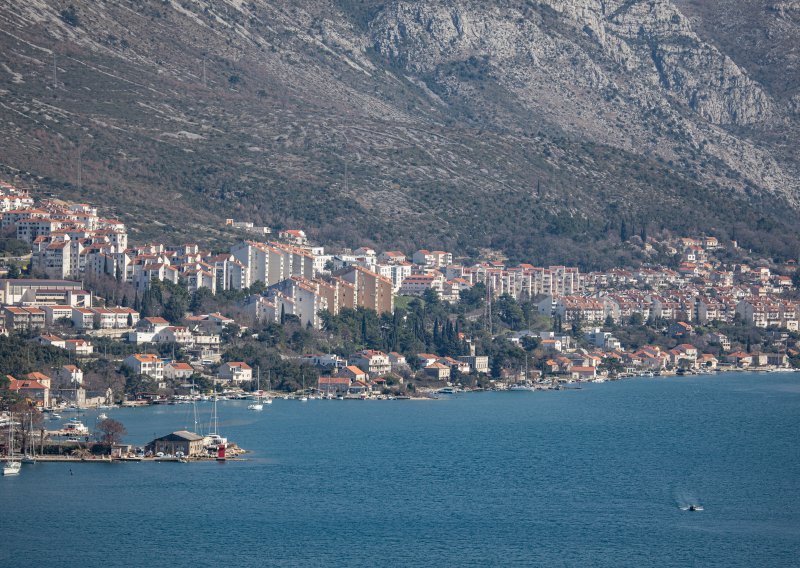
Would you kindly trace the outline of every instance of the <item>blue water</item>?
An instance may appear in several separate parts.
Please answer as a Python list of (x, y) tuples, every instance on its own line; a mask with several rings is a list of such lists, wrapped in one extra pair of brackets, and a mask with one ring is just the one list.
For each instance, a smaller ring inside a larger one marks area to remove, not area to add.
[[(253, 452), (249, 461), (238, 463), (39, 464), (24, 467), (20, 477), (0, 479), (0, 566), (396, 566), (799, 566), (800, 554), (800, 374), (728, 374), (720, 376), (631, 380), (589, 386), (575, 391), (464, 394), (437, 401), (277, 401), (260, 413), (247, 412), (245, 402), (220, 402), (221, 432)], [(188, 405), (106, 411), (128, 427), (128, 442), (139, 443), (192, 424)], [(690, 502), (701, 502), (706, 511), (690, 514), (679, 509)], [(210, 402), (199, 408), (207, 419)]]

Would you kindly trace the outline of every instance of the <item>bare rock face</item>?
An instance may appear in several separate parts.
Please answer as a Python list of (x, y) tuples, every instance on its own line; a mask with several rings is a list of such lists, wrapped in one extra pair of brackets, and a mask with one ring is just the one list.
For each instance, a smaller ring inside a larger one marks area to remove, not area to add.
[[(0, 147), (8, 176), (20, 173), (66, 196), (120, 204), (117, 213), (147, 236), (180, 230), (193, 240), (210, 225), (209, 217), (242, 216), (274, 226), (301, 225), (325, 241), (358, 244), (366, 236), (392, 246), (495, 247), (524, 258), (595, 259), (582, 243), (608, 240), (621, 216), (640, 225), (686, 230), (699, 227), (764, 242), (774, 233), (794, 234), (799, 227), (800, 166), (796, 150), (800, 136), (800, 9), (798, 0), (358, 0), (139, 0), (64, 3), (52, 0), (0, 4), (0, 49), (6, 56), (0, 68)], [(82, 185), (77, 184), (78, 154), (82, 155)], [(785, 254), (796, 256), (795, 244), (784, 243)]]
[[(535, 12), (525, 7), (478, 2), (441, 0), (429, 2), (396, 2), (389, 5), (371, 22), (370, 29), (375, 48), (412, 73), (427, 75), (448, 93), (467, 98), (475, 93), (448, 69), (462, 62), (477, 60), (485, 75), (515, 94), (516, 100), (537, 114), (552, 116), (563, 129), (630, 150), (643, 148), (675, 160), (675, 139), (687, 148), (699, 149), (723, 161), (753, 183), (768, 186), (794, 201), (795, 188), (790, 177), (769, 156), (747, 141), (737, 140), (724, 130), (729, 127), (768, 126), (775, 116), (775, 105), (763, 88), (730, 58), (696, 35), (688, 19), (669, 0), (542, 0)], [(621, 115), (630, 123), (623, 133), (608, 123)]]

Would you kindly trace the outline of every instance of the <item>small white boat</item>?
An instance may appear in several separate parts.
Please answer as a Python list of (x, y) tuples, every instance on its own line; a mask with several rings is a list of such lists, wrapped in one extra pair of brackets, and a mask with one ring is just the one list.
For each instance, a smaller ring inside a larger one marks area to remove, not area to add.
[(100, 421), (108, 419), (108, 415), (104, 413), (100, 413), (102, 414), (98, 415), (97, 420)]
[(8, 433), (9, 437), (7, 449), (8, 455), (8, 459), (3, 466), (3, 476), (19, 475), (21, 468), (21, 462), (13, 458), (14, 454), (14, 430), (13, 413), (10, 417), (9, 427), (9, 431)]
[(262, 400), (262, 393), (260, 387), (260, 367), (258, 367), (257, 372), (257, 386), (256, 393), (254, 398), (255, 402), (250, 404), (247, 406), (248, 410), (258, 411), (262, 411), (264, 407)]
[(28, 464), (35, 464), (36, 460), (35, 456), (34, 456), (27, 454), (21, 459), (21, 463)]

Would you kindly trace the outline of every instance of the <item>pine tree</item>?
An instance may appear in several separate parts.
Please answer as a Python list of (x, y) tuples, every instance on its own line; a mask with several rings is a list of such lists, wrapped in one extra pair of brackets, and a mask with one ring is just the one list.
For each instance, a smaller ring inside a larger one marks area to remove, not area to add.
[(362, 341), (366, 346), (368, 336), (367, 329), (366, 313), (362, 313), (361, 330)]

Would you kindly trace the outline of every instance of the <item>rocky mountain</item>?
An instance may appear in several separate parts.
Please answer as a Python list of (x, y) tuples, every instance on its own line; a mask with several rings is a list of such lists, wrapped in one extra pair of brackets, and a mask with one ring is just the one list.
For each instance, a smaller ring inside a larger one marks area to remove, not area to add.
[(0, 152), (6, 178), (14, 175), (37, 188), (111, 207), (138, 231), (133, 237), (224, 242), (232, 237), (220, 223), (229, 216), (279, 227), (299, 225), (328, 243), (447, 247), (468, 255), (486, 247), (532, 262), (578, 262), (586, 266), (606, 265), (634, 254), (619, 245), (621, 225), (631, 234), (665, 230), (713, 233), (778, 257), (797, 256), (800, 203), (798, 169), (800, 5), (797, 1), (603, 0), (429, 0), (424, 2), (360, 0), (169, 0), (32, 1), (0, 3), (0, 119)]

